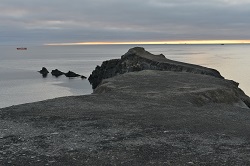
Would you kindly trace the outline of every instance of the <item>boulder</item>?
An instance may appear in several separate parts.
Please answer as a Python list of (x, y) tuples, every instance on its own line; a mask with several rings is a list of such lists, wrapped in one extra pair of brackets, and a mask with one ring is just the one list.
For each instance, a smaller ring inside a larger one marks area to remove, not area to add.
[(79, 77), (80, 75), (75, 73), (71, 71), (67, 71), (69, 72), (65, 73), (65, 76), (68, 77)]
[(53, 70), (52, 70), (51, 74), (56, 77), (58, 77), (65, 74), (65, 73), (57, 69)]
[(37, 72), (40, 72), (42, 74), (48, 74), (49, 72), (45, 67), (41, 67), (43, 68), (39, 71)]
[(86, 79), (87, 77), (82, 75), (81, 78), (82, 79)]
[(42, 75), (44, 78), (48, 76), (46, 75), (50, 72), (44, 67), (41, 67), (43, 68), (39, 71), (38, 71), (41, 75), (42, 73)]
[(132, 48), (125, 54), (119, 59), (114, 59), (106, 61), (103, 62), (101, 66), (97, 66), (88, 79), (91, 84), (92, 84), (92, 88), (94, 89), (100, 84), (103, 79), (110, 78), (116, 75), (125, 73), (130, 72), (145, 70), (155, 70), (168, 71), (183, 72), (187, 72), (196, 74), (200, 74), (207, 75), (219, 78), (223, 78), (217, 70), (200, 66), (198, 65), (189, 64), (181, 62), (174, 61), (166, 58), (163, 54), (157, 55), (152, 54), (145, 50), (144, 48), (140, 47), (134, 47), (136, 48)]

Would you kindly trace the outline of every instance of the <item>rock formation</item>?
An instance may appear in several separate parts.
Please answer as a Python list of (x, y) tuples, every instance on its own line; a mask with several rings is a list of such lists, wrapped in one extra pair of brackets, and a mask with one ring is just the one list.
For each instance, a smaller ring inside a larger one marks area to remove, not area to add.
[(82, 75), (81, 78), (82, 79), (86, 79), (87, 77)]
[(47, 74), (50, 72), (46, 69), (48, 68), (42, 67), (43, 68), (39, 71), (38, 72), (44, 76), (42, 77), (47, 77)]
[(69, 72), (65, 73), (65, 76), (68, 77), (77, 77), (81, 76), (81, 75), (74, 73), (76, 72), (68, 71)]
[(57, 69), (53, 70), (52, 69), (51, 73), (53, 76), (58, 77), (65, 74), (65, 73)]
[(48, 74), (50, 72), (46, 69), (48, 68), (43, 67), (42, 68), (39, 72), (42, 74)]
[(88, 79), (92, 85), (93, 89), (95, 89), (100, 83), (103, 79), (110, 78), (116, 75), (121, 74), (128, 72), (138, 71), (145, 70), (158, 70), (165, 71), (186, 72), (213, 76), (219, 78), (223, 78), (217, 70), (212, 69), (196, 65), (179, 62), (167, 59), (164, 55), (160, 54), (161, 55), (154, 55), (148, 52), (143, 48), (139, 47), (136, 47), (131, 49), (119, 59), (114, 59), (106, 61), (103, 62), (101, 66), (97, 66)]
[[(64, 97), (0, 109), (0, 142), (3, 147), (0, 151), (0, 160), (2, 165), (70, 165), (74, 166), (83, 165), (188, 165), (230, 165), (237, 166), (250, 165), (249, 151), (250, 147), (250, 98), (238, 87), (238, 83), (230, 80), (223, 79), (217, 71), (199, 66), (177, 62), (166, 59), (161, 55), (155, 56), (140, 48), (132, 49), (119, 60), (106, 61), (92, 73), (92, 80), (97, 81), (93, 94), (80, 96)], [(97, 73), (101, 74), (99, 79)], [(170, 71), (161, 71), (166, 69)], [(104, 77), (113, 77), (107, 79)]]
[[(66, 75), (65, 76), (70, 78), (77, 77), (81, 77), (81, 79), (85, 79), (88, 78), (82, 75), (80, 75), (74, 72), (70, 71), (69, 71), (66, 73), (63, 72), (57, 69), (54, 70), (52, 70), (51, 73), (53, 76), (58, 77), (62, 75)], [(50, 72), (44, 67), (43, 66), (42, 70), (38, 71), (44, 76), (42, 77), (47, 77), (47, 74)]]
[(106, 79), (94, 90), (94, 94), (79, 96), (63, 97), (55, 99), (5, 108), (0, 110), (0, 142), (5, 147), (0, 150), (1, 165), (49, 165), (53, 162), (57, 165), (70, 165), (74, 166), (85, 165), (136, 165), (140, 166), (149, 165), (226, 165), (241, 166), (250, 164), (249, 150), (250, 146), (250, 110), (243, 101), (242, 97), (249, 98), (231, 81), (205, 75), (180, 72), (149, 70), (145, 70), (137, 72), (130, 72)]

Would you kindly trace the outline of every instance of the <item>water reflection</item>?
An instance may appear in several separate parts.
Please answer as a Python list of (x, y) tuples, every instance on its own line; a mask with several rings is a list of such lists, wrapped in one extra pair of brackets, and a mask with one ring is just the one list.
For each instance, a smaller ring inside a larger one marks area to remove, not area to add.
[(46, 73), (41, 75), (43, 76), (41, 77), (45, 78), (49, 75)]

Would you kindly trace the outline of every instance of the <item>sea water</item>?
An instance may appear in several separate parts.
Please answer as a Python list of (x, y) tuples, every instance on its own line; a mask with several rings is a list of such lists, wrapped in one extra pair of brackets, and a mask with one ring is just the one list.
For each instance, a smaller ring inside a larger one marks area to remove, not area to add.
[(54, 69), (58, 69), (64, 72), (68, 72), (70, 70), (82, 75), (88, 77), (97, 65), (101, 65), (102, 61), (117, 58), (119, 58), (131, 48), (137, 46), (143, 47), (148, 51), (154, 54), (163, 54), (170, 59), (204, 66), (217, 69), (226, 79), (231, 79), (240, 83), (240, 88), (242, 88), (246, 94), (250, 95), (250, 77), (248, 77), (250, 70), (250, 45), (98, 45), (94, 46), (29, 46), (27, 50), (16, 50), (16, 46), (0, 46), (0, 108), (18, 104), (33, 102), (48, 99), (65, 96), (81, 95), (93, 93), (90, 85), (87, 79), (76, 78), (70, 79), (64, 76), (54, 77), (50, 74), (45, 78), (39, 73), (37, 71), (44, 67), (45, 67), (50, 71)]

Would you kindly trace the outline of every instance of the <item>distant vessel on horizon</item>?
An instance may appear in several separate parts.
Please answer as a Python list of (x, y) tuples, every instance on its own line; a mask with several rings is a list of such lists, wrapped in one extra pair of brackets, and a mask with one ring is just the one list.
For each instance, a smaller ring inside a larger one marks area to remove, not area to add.
[(27, 50), (27, 48), (25, 47), (18, 47), (17, 50)]

